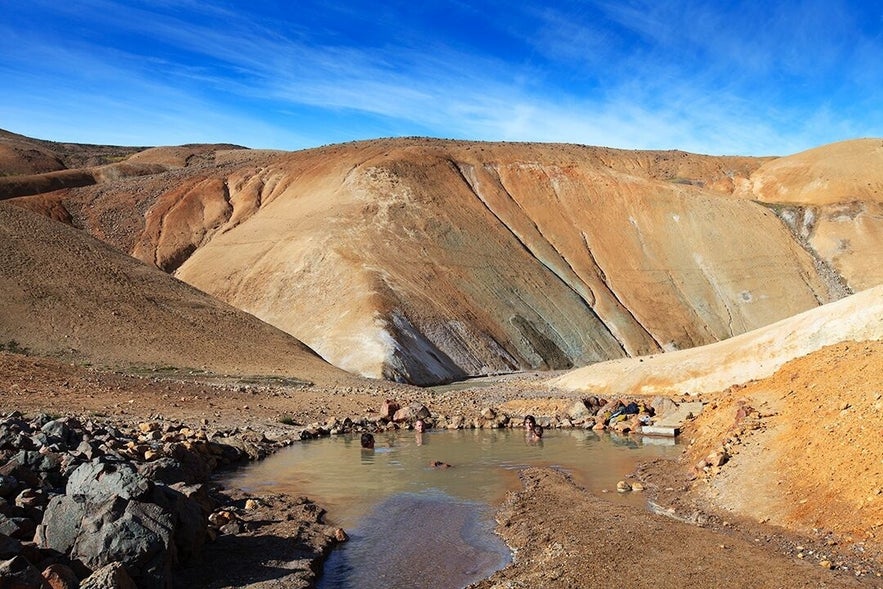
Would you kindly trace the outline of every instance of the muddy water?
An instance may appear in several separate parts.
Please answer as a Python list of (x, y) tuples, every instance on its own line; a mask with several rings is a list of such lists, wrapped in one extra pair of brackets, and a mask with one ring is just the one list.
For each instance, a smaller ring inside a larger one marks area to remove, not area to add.
[[(352, 539), (328, 559), (320, 588), (429, 586), (458, 588), (485, 577), (510, 562), (510, 553), (493, 533), (493, 512), (508, 490), (518, 489), (517, 470), (529, 465), (558, 467), (570, 472), (580, 484), (596, 492), (610, 491), (608, 496), (617, 501), (644, 502), (640, 494), (618, 495), (615, 491), (616, 482), (632, 472), (638, 462), (680, 451), (675, 447), (582, 431), (552, 430), (539, 442), (527, 440), (520, 430), (466, 430), (451, 432), (399, 432), (376, 435), (375, 450), (362, 450), (357, 436), (341, 436), (297, 444), (238, 473), (223, 483), (253, 491), (279, 491), (310, 496), (329, 509), (329, 521), (345, 527)], [(452, 465), (449, 469), (431, 466), (436, 461)]]

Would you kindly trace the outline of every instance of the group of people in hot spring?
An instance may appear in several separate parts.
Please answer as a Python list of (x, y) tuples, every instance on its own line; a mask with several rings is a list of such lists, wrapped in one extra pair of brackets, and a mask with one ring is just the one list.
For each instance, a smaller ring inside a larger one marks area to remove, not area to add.
[[(544, 432), (544, 428), (536, 422), (536, 419), (531, 415), (525, 415), (523, 422), (523, 427), (526, 438), (530, 441), (538, 441), (542, 439)], [(374, 436), (370, 433), (363, 433), (361, 437), (361, 449), (373, 449), (375, 444)], [(418, 419), (414, 425), (414, 429), (418, 436), (418, 444), (421, 443), (420, 437), (426, 428), (426, 424), (422, 419)]]

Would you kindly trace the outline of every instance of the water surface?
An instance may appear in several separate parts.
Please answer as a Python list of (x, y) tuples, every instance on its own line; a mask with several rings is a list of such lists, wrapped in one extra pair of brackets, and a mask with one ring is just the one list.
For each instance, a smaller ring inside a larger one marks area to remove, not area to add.
[[(487, 576), (510, 561), (509, 551), (493, 533), (493, 514), (507, 491), (519, 488), (517, 471), (527, 466), (553, 466), (570, 472), (578, 483), (595, 492), (611, 490), (610, 499), (642, 503), (641, 494), (617, 495), (614, 486), (642, 461), (675, 453), (677, 447), (580, 430), (549, 430), (541, 441), (528, 440), (521, 430), (460, 430), (417, 433), (404, 431), (375, 434), (375, 450), (361, 450), (358, 435), (346, 435), (299, 443), (238, 472), (223, 483), (252, 491), (283, 492), (311, 497), (329, 510), (328, 522), (343, 526), (352, 539), (333, 554), (326, 565), (320, 588), (420, 586), (459, 588)], [(435, 462), (450, 464), (450, 468), (432, 467)]]

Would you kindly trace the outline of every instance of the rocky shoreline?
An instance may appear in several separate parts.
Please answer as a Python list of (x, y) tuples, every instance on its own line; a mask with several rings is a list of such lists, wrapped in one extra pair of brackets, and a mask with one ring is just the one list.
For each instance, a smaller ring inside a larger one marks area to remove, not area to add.
[[(16, 411), (0, 419), (0, 577), (12, 580), (16, 587), (167, 588), (186, 580), (206, 586), (213, 559), (226, 563), (224, 550), (248, 537), (256, 547), (274, 534), (287, 534), (296, 546), (288, 556), (277, 554), (279, 571), (271, 575), (276, 583), (283, 577), (287, 586), (310, 586), (321, 568), (321, 562), (334, 545), (347, 539), (345, 531), (323, 523), (324, 511), (307, 497), (250, 497), (238, 491), (222, 491), (209, 482), (215, 472), (249, 460), (258, 460), (293, 442), (329, 435), (414, 427), (415, 420), (425, 420), (430, 427), (448, 429), (521, 427), (521, 422), (501, 410), (486, 407), (470, 415), (436, 415), (420, 402), (403, 404), (387, 399), (377, 411), (359, 419), (337, 417), (303, 426), (278, 424), (261, 433), (249, 427), (212, 431), (206, 421), (193, 426), (162, 419), (141, 422), (109, 421), (42, 414), (29, 418)], [(594, 398), (575, 402), (565, 416), (538, 416), (543, 427), (615, 428), (621, 433), (640, 425), (638, 412), (620, 419), (612, 415), (627, 405)], [(259, 563), (250, 563), (238, 578), (228, 565), (219, 583), (260, 583)], [(649, 416), (655, 409), (641, 405), (640, 419)]]
[[(325, 523), (324, 510), (309, 498), (279, 495), (253, 496), (237, 490), (223, 490), (210, 482), (213, 474), (249, 460), (258, 460), (287, 445), (321, 436), (411, 428), (418, 418), (437, 429), (521, 428), (523, 414), (483, 405), (462, 414), (435, 413), (422, 403), (387, 401), (361, 418), (337, 417), (307, 424), (276, 422), (259, 432), (254, 425), (215, 430), (206, 421), (189, 425), (155, 416), (151, 421), (98, 420), (81, 417), (24, 416), (16, 411), (0, 418), (0, 587), (122, 589), (133, 587), (313, 587), (328, 553), (347, 538), (346, 531)], [(678, 403), (661, 397), (653, 400), (592, 398), (569, 401), (558, 411), (535, 415), (544, 428), (605, 429), (627, 435), (678, 409)], [(517, 525), (552, 538), (547, 527), (530, 523), (530, 510), (539, 510), (537, 484), (529, 483), (501, 512), (501, 534), (513, 548), (523, 551), (523, 538), (508, 535), (507, 529)], [(684, 513), (696, 507), (678, 502), (688, 485), (659, 481), (660, 472), (677, 470), (669, 467), (638, 470), (636, 481), (649, 481), (648, 491)], [(553, 481), (559, 493), (570, 494), (572, 483), (553, 475), (532, 473), (524, 481)], [(494, 578), (531, 578), (521, 558)], [(640, 520), (654, 517), (647, 511), (622, 516)], [(574, 555), (567, 556), (560, 565), (567, 568)], [(512, 506), (518, 502), (530, 507), (514, 511)]]
[(0, 421), (0, 586), (23, 588), (168, 588), (180, 583), (179, 577), (195, 576), (204, 565), (204, 547), (223, 538), (254, 533), (268, 517), (284, 511), (299, 524), (291, 538), (301, 544), (300, 559), (311, 576), (301, 579), (305, 587), (312, 579), (323, 556), (337, 543), (346, 539), (342, 530), (323, 524), (323, 510), (307, 498), (261, 498), (223, 492), (209, 482), (210, 476), (219, 469), (266, 456), (281, 444), (250, 431), (209, 432), (172, 423), (144, 422), (134, 425), (101, 423), (68, 417), (54, 419), (44, 414), (26, 420), (20, 413), (11, 413)]

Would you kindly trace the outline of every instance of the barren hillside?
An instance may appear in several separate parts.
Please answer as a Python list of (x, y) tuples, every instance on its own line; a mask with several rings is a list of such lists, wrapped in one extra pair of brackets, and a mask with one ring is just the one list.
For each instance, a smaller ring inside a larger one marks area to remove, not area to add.
[(883, 340), (883, 286), (878, 286), (835, 302), (819, 307), (727, 340), (687, 350), (600, 363), (574, 370), (550, 381), (550, 387), (568, 390), (620, 395), (679, 395), (717, 392), (729, 387), (768, 377), (787, 362), (810, 354), (824, 347), (847, 341)]
[[(119, 165), (165, 167), (161, 172), (106, 177), (103, 183), (14, 199), (16, 204), (68, 222), (297, 337), (335, 365), (359, 374), (426, 384), (486, 373), (579, 366), (601, 360), (681, 349), (718, 341), (774, 322), (883, 281), (857, 262), (878, 250), (883, 236), (856, 226), (874, 222), (872, 212), (814, 231), (840, 243), (837, 255), (814, 243), (790, 206), (767, 202), (752, 193), (761, 172), (788, 159), (715, 157), (676, 152), (643, 152), (565, 145), (471, 143), (420, 139), (396, 139), (352, 143), (293, 153), (219, 149), (214, 147), (160, 148), (140, 152)], [(874, 143), (857, 142), (849, 148), (872, 164), (878, 156)], [(871, 211), (880, 189), (855, 194), (862, 211)], [(814, 183), (811, 169), (788, 181)]]
[(854, 291), (883, 283), (883, 266), (878, 261), (883, 258), (883, 139), (863, 139), (837, 143), (813, 149), (788, 157), (769, 161), (752, 174), (749, 182), (740, 183), (737, 195), (770, 204), (804, 244), (832, 267)]
[(0, 345), (10, 351), (24, 351), (79, 362), (124, 369), (153, 368), (202, 371), (240, 375), (270, 375), (317, 382), (350, 381), (349, 376), (324, 362), (301, 342), (276, 329), (102, 243), (83, 232), (4, 203), (0, 207), (0, 297), (3, 301), (0, 317)]

